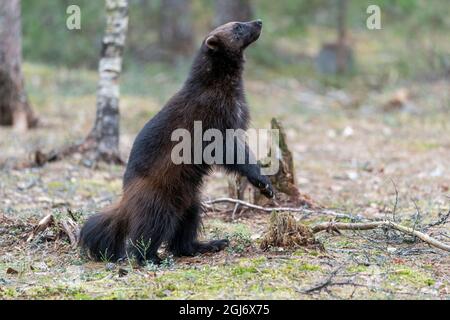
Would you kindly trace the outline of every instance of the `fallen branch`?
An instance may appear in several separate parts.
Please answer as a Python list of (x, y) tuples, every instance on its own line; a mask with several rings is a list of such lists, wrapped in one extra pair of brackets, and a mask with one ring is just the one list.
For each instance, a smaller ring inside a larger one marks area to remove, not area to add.
[(57, 221), (52, 214), (47, 214), (44, 218), (40, 220), (27, 239), (27, 242), (31, 242), (37, 235), (42, 233), (52, 226), (56, 226), (60, 231), (68, 237), (72, 248), (76, 248), (79, 240), (79, 236), (80, 230), (78, 225), (73, 219), (69, 218), (65, 220)]
[(241, 200), (230, 198), (219, 198), (203, 202), (204, 207), (211, 209), (213, 204), (222, 203), (232, 203), (260, 211), (269, 212), (286, 212), (298, 212), (309, 215), (312, 214), (319, 214), (330, 215), (339, 218), (345, 218), (357, 221), (368, 220), (358, 215), (354, 216), (349, 214), (340, 213), (330, 210), (322, 209), (318, 210), (314, 210), (301, 207), (265, 207), (257, 205)]
[(320, 291), (325, 288), (331, 285), (332, 285), (332, 281), (337, 274), (342, 268), (342, 265), (334, 270), (327, 276), (325, 280), (322, 281), (316, 285), (307, 289), (303, 290), (301, 290), (301, 293), (305, 293), (306, 294), (311, 293), (316, 291)]
[[(32, 159), (17, 162), (11, 167), (14, 169), (19, 170), (36, 167), (42, 167), (47, 163), (60, 161), (74, 154), (82, 154), (86, 155), (85, 160), (85, 165), (89, 167), (93, 166), (97, 160), (102, 160), (108, 163), (121, 164), (123, 166), (124, 162), (119, 155), (100, 153), (98, 150), (98, 143), (93, 137), (89, 136), (81, 142), (80, 142), (64, 146), (57, 150), (52, 150), (48, 152), (44, 152), (40, 150), (36, 150), (30, 157)], [(3, 166), (7, 166), (4, 163)]]
[[(381, 228), (387, 228), (396, 230), (416, 237), (434, 247), (450, 252), (450, 245), (441, 242), (424, 233), (389, 220), (379, 221), (357, 222), (353, 223), (337, 222), (332, 221), (318, 224), (312, 227), (312, 232), (316, 233), (324, 231), (340, 233), (339, 230), (371, 230)], [(265, 212), (298, 212), (306, 214), (318, 214), (331, 215), (340, 218), (348, 218), (356, 221), (369, 220), (358, 215), (356, 216), (340, 213), (330, 210), (320, 209), (322, 210), (313, 210), (305, 208), (285, 207), (265, 207), (257, 205), (241, 200), (230, 198), (219, 198), (203, 202), (206, 208), (212, 208), (212, 205), (218, 203), (235, 203), (235, 208), (239, 205)], [(447, 215), (442, 220), (447, 221)]]
[(53, 224), (54, 220), (54, 218), (52, 214), (48, 214), (42, 219), (41, 219), (34, 229), (30, 235), (27, 239), (27, 242), (31, 242), (36, 235), (42, 232), (48, 228), (49, 226)]
[[(36, 167), (41, 167), (45, 164), (51, 162), (59, 161), (75, 153), (81, 153), (85, 152), (84, 143), (78, 143), (65, 146), (58, 150), (52, 150), (46, 153), (40, 150), (35, 151), (29, 155), (29, 159), (26, 160), (16, 161), (12, 166), (13, 169), (19, 170)], [(5, 166), (5, 164), (2, 165)]]
[(387, 228), (396, 230), (401, 232), (407, 234), (414, 236), (429, 244), (430, 245), (446, 251), (450, 252), (450, 245), (441, 242), (433, 238), (428, 235), (421, 232), (405, 226), (396, 223), (388, 220), (381, 221), (377, 221), (364, 223), (354, 223), (332, 222), (321, 223), (314, 226), (312, 228), (313, 233), (317, 233), (323, 231), (339, 232), (341, 230), (371, 230), (381, 228)]

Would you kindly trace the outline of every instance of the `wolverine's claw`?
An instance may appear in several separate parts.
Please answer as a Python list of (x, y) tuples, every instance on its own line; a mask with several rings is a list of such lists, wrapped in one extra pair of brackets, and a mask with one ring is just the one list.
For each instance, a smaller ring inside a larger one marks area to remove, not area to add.
[(263, 188), (260, 189), (261, 193), (265, 195), (268, 198), (272, 198), (274, 197), (274, 193), (272, 189), (272, 186), (270, 184), (266, 184)]

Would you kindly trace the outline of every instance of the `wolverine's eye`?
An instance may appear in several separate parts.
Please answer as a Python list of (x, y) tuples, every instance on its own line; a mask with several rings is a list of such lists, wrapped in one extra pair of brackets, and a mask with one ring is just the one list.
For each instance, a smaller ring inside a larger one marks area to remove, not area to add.
[(241, 24), (237, 24), (234, 28), (234, 32), (235, 34), (238, 38), (243, 36), (244, 34), (244, 28)]

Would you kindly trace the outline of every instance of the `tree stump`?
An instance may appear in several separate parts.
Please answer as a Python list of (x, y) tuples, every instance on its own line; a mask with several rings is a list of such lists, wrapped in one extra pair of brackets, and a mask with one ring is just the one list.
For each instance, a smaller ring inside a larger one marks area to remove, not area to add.
[(327, 43), (324, 44), (315, 60), (316, 67), (319, 72), (323, 74), (333, 74), (333, 75), (345, 73), (354, 69), (354, 60), (353, 51), (351, 47), (347, 45), (343, 45), (336, 43)]
[(268, 199), (261, 194), (257, 189), (252, 187), (245, 177), (235, 176), (237, 177), (231, 177), (228, 181), (229, 197), (250, 202), (263, 206), (274, 202), (298, 206), (306, 206), (310, 208), (319, 208), (320, 206), (314, 202), (312, 198), (306, 194), (301, 193), (296, 185), (295, 171), (292, 153), (287, 144), (286, 135), (284, 129), (281, 124), (276, 118), (271, 119), (271, 129), (279, 130), (279, 144), (276, 150), (269, 150), (268, 157), (260, 162), (261, 167), (269, 167), (272, 153), (277, 156), (276, 160), (279, 161), (279, 171), (274, 175), (268, 176), (274, 188), (275, 194), (274, 200)]
[[(269, 177), (274, 188), (275, 192), (275, 201), (280, 203), (289, 204), (297, 206), (306, 206), (311, 208), (315, 208), (319, 207), (312, 199), (311, 197), (300, 192), (296, 184), (296, 176), (292, 153), (289, 148), (287, 142), (285, 131), (280, 122), (275, 117), (271, 121), (271, 129), (278, 130), (279, 132), (279, 144), (276, 148), (279, 150), (269, 150), (268, 158), (263, 161), (262, 166), (269, 166), (272, 158), (272, 154), (276, 156), (276, 160), (279, 161), (279, 169), (277, 173)], [(255, 203), (262, 205), (268, 204), (271, 200), (268, 199), (261, 195), (259, 191), (255, 189), (254, 194)]]

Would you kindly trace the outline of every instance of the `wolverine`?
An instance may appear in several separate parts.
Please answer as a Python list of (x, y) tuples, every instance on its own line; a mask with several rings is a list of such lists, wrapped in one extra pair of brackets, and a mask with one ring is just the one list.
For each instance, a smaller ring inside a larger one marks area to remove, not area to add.
[[(174, 164), (171, 158), (171, 153), (175, 143), (171, 138), (172, 132), (178, 128), (193, 132), (195, 121), (202, 121), (202, 130), (217, 129), (225, 134), (227, 129), (247, 130), (249, 121), (249, 112), (245, 97), (242, 75), (245, 60), (243, 51), (260, 37), (262, 26), (262, 20), (256, 20), (249, 22), (231, 22), (221, 26), (210, 32), (204, 40), (194, 60), (188, 77), (183, 86), (143, 128), (136, 137), (129, 158), (123, 180), (123, 191), (121, 199), (114, 205), (88, 218), (80, 233), (80, 247), (93, 259), (115, 261), (128, 257), (134, 257), (141, 265), (149, 261), (158, 265), (161, 261), (157, 251), (163, 243), (174, 256), (187, 256), (223, 250), (229, 243), (226, 239), (214, 240), (205, 243), (198, 240), (201, 223), (202, 206), (200, 196), (200, 192), (204, 178), (211, 173), (215, 166), (204, 162), (185, 164)], [(228, 172), (244, 176), (264, 195), (269, 198), (273, 197), (273, 189), (269, 179), (261, 173), (261, 167), (255, 162), (224, 161), (220, 165)], [(244, 150), (246, 159), (250, 158), (252, 153), (245, 142), (237, 139), (232, 151), (225, 145), (224, 153), (240, 150)]]

